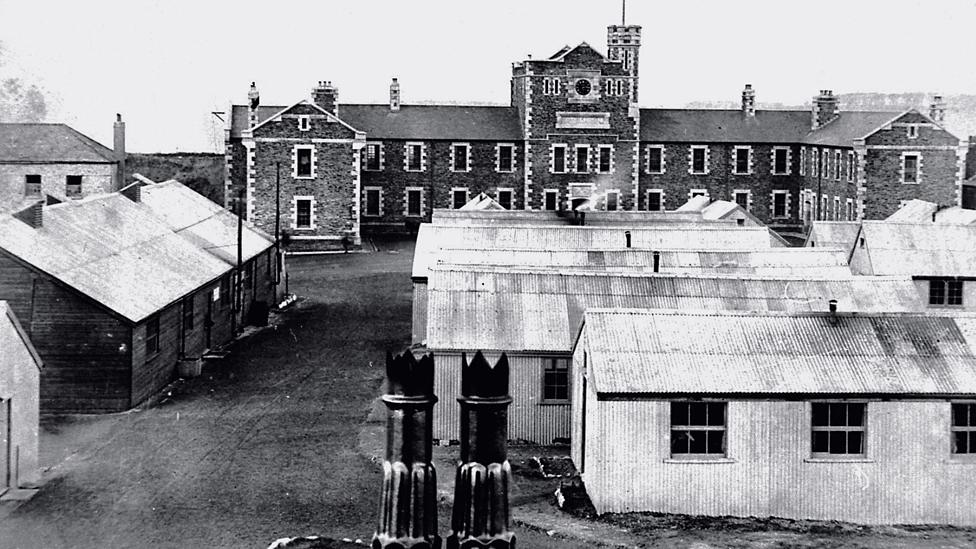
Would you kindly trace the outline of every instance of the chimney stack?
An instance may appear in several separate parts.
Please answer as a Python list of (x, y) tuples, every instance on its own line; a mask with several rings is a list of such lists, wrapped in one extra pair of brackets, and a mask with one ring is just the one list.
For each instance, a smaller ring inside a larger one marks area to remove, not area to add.
[(813, 100), (811, 118), (811, 129), (816, 130), (832, 120), (837, 116), (839, 109), (838, 100), (833, 94), (833, 90), (821, 90), (819, 95), (815, 96)]
[(512, 483), (511, 467), (507, 459), (507, 409), (512, 401), (509, 391), (509, 369), (507, 355), (503, 352), (493, 368), (478, 350), (469, 365), (462, 353), (461, 396), (458, 400), (461, 407), (461, 456), (457, 467), (453, 511), (451, 525), (452, 531), (446, 542), (447, 549), (478, 547), (498, 549), (513, 549), (517, 545), (511, 525), (511, 514), (508, 490)]
[(252, 128), (258, 124), (258, 117), (257, 113), (260, 102), (260, 95), (255, 83), (256, 82), (252, 82), (248, 94), (248, 100), (249, 128)]
[(338, 89), (332, 85), (331, 81), (319, 81), (316, 87), (312, 91), (312, 98), (314, 103), (320, 107), (338, 117)]
[(943, 124), (945, 119), (946, 107), (943, 96), (939, 94), (933, 96), (930, 106), (929, 117), (938, 124)]
[(751, 84), (746, 84), (742, 93), (742, 112), (747, 116), (755, 116), (755, 93)]
[(660, 273), (660, 251), (652, 251), (653, 265), (653, 273)]
[(119, 193), (123, 196), (134, 202), (141, 202), (141, 188), (146, 184), (138, 180), (120, 189)]
[(394, 112), (398, 112), (400, 109), (400, 86), (396, 77), (392, 77), (392, 82), (390, 86), (390, 92), (389, 101), (390, 111)]
[(117, 113), (113, 129), (114, 130), (113, 141), (113, 149), (118, 162), (117, 172), (116, 189), (121, 188), (124, 183), (125, 179), (126, 151), (125, 140), (125, 123), (122, 119), (121, 114)]
[(14, 213), (13, 217), (25, 223), (35, 229), (43, 227), (43, 211), (44, 201), (41, 200), (20, 211)]

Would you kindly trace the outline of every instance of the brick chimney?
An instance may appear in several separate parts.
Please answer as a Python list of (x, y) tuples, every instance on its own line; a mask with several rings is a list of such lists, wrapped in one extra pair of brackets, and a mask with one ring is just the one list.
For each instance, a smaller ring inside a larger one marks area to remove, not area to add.
[(742, 92), (742, 100), (741, 98), (742, 112), (747, 116), (755, 116), (755, 93), (751, 84), (746, 84)]
[(395, 112), (400, 111), (400, 86), (396, 77), (394, 77), (390, 86), (390, 100), (389, 98), (390, 111)]
[(930, 106), (929, 117), (938, 124), (943, 124), (945, 119), (946, 109), (946, 105), (943, 96), (939, 94), (933, 96)]
[(119, 190), (119, 193), (123, 196), (134, 202), (141, 202), (141, 189), (146, 183), (137, 180)]
[(811, 129), (815, 130), (821, 127), (836, 117), (839, 111), (838, 100), (833, 94), (833, 90), (821, 90), (819, 95), (813, 97), (812, 111), (811, 116)]
[(43, 223), (43, 211), (44, 201), (39, 201), (20, 211), (13, 213), (13, 217), (25, 223), (31, 227), (36, 229), (42, 227)]
[(255, 83), (256, 82), (252, 82), (248, 94), (248, 104), (249, 128), (252, 128), (258, 124), (258, 109), (260, 102), (260, 95)]
[(118, 161), (116, 185), (115, 186), (116, 189), (121, 188), (125, 180), (126, 151), (125, 140), (125, 123), (122, 119), (121, 114), (117, 113), (113, 129), (114, 130), (113, 141), (113, 150)]
[(331, 81), (319, 81), (317, 86), (312, 91), (312, 98), (314, 103), (334, 115), (338, 116), (338, 89), (332, 85)]
[(415, 547), (441, 547), (441, 539), (437, 532), (437, 496), (435, 467), (432, 463), (432, 410), (438, 399), (434, 394), (434, 357), (430, 354), (422, 356), (418, 362), (409, 350), (395, 357), (388, 352), (386, 360), (388, 388), (382, 399), (387, 408), (387, 441), (385, 458), (383, 464), (383, 484), (378, 525), (371, 544), (372, 549)]
[(513, 483), (510, 464), (507, 459), (507, 410), (512, 401), (509, 391), (509, 369), (507, 357), (503, 352), (493, 368), (479, 350), (469, 364), (462, 353), (461, 396), (458, 400), (461, 407), (460, 460), (457, 467), (453, 510), (451, 524), (452, 531), (446, 541), (447, 549), (478, 547), (498, 549), (512, 549), (516, 547), (515, 535), (511, 527), (511, 513), (508, 490)]

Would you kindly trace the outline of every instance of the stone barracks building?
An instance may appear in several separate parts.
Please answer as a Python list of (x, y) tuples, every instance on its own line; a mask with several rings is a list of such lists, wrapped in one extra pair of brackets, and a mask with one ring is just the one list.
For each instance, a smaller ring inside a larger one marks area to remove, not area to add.
[(402, 230), (431, 217), (432, 208), (457, 208), (482, 191), (509, 209), (558, 210), (586, 206), (603, 210), (670, 210), (699, 195), (736, 202), (770, 226), (796, 229), (815, 220), (882, 219), (894, 212), (902, 201), (917, 198), (951, 206), (960, 202), (967, 143), (944, 130), (945, 103), (936, 95), (928, 112), (842, 112), (831, 89), (814, 96), (811, 110), (765, 110), (757, 108), (755, 91), (748, 83), (742, 93), (740, 110), (638, 108), (641, 26), (632, 25), (609, 25), (606, 54), (585, 43), (561, 49), (549, 58), (514, 62), (509, 106), (401, 105), (398, 79), (393, 78), (388, 104), (340, 104), (337, 86), (323, 80), (312, 90), (312, 97), (289, 106), (264, 106), (253, 83), (245, 105), (232, 105), (225, 123), (227, 204), (244, 199), (247, 219), (264, 230), (274, 231), (277, 193), (281, 224), (292, 249), (315, 249), (359, 242), (360, 232)]

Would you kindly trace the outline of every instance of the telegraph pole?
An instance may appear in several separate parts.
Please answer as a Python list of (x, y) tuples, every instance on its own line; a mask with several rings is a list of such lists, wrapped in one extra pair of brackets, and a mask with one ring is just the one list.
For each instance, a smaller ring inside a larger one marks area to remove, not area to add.
[(276, 190), (275, 213), (275, 231), (274, 235), (275, 239), (275, 275), (274, 279), (275, 287), (275, 295), (277, 300), (277, 287), (280, 282), (281, 265), (280, 234), (280, 162), (276, 162)]
[[(245, 205), (244, 198), (244, 189), (240, 189), (237, 201), (238, 203), (237, 212), (238, 216), (237, 223), (237, 261), (235, 290), (235, 318), (243, 309), (243, 286), (241, 273), (242, 273), (243, 254), (242, 249), (243, 227), (243, 217)], [(242, 318), (239, 324), (243, 324), (243, 318)]]

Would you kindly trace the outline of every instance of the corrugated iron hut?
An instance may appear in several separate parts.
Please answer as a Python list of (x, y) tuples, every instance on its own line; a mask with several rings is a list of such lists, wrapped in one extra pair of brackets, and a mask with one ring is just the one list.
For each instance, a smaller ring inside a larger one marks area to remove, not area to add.
[(40, 373), (42, 362), (18, 320), (5, 301), (0, 301), (0, 496), (7, 490), (32, 486), (39, 480), (38, 451)]
[(976, 524), (976, 406), (976, 319), (886, 314), (696, 312), (588, 309), (574, 349), (572, 456), (598, 513), (644, 511), (701, 515), (763, 516), (872, 523), (923, 523)]

